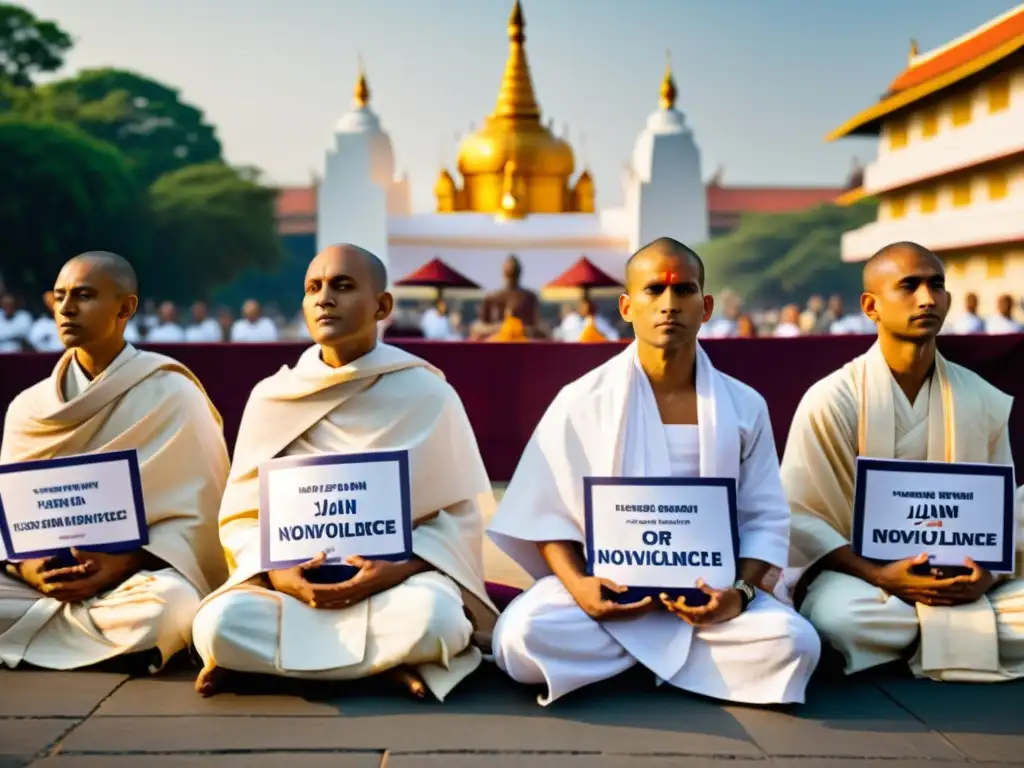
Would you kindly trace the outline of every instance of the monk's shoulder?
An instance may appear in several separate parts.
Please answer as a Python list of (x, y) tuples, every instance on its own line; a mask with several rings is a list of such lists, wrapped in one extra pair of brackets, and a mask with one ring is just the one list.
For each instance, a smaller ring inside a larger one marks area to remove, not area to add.
[(6, 410), (5, 425), (5, 430), (9, 427), (13, 428), (20, 420), (33, 416), (34, 404), (39, 401), (39, 396), (44, 395), (44, 389), (53, 386), (51, 378), (47, 377), (22, 391), (12, 399)]
[(737, 411), (744, 415), (750, 414), (755, 416), (762, 411), (767, 413), (768, 409), (767, 401), (762, 394), (753, 387), (729, 375), (718, 371), (725, 383), (731, 399)]
[(979, 407), (979, 411), (989, 417), (989, 430), (997, 430), (1005, 428), (1008, 422), (1014, 399), (1011, 395), (1007, 394), (973, 370), (947, 360), (946, 364), (950, 378), (955, 378), (957, 388), (963, 392), (968, 393), (975, 399)]
[(409, 400), (413, 407), (428, 407), (432, 405), (444, 405), (458, 402), (461, 407), (461, 400), (455, 389), (443, 376), (426, 366), (419, 365), (398, 370), (384, 375), (388, 382), (398, 387)]
[(146, 401), (166, 403), (193, 413), (199, 413), (209, 410), (210, 402), (194, 375), (187, 367), (168, 357), (160, 367), (133, 387), (130, 394), (143, 397)]

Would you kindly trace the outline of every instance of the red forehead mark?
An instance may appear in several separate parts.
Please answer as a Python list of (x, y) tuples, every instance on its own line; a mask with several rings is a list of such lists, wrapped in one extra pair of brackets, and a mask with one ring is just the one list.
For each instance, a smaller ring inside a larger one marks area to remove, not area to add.
[(682, 282), (679, 273), (668, 271), (662, 273), (660, 282), (665, 285), (675, 285)]

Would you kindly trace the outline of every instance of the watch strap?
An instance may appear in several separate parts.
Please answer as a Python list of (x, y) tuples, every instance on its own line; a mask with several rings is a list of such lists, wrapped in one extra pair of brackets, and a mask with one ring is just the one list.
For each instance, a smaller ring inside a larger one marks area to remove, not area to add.
[(745, 611), (753, 600), (756, 594), (754, 588), (748, 583), (741, 579), (737, 579), (732, 587), (741, 594), (742, 608)]

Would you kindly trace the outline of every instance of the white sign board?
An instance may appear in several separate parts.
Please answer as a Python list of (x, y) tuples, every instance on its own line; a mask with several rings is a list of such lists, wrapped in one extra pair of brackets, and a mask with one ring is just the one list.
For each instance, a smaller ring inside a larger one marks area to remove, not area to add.
[(993, 573), (1013, 572), (1016, 547), (1016, 510), (1014, 471), (1012, 466), (885, 460), (860, 457), (858, 461), (854, 505), (853, 550), (863, 557), (876, 562), (891, 562), (927, 553), (934, 566), (962, 566), (967, 556)]
[(606, 478), (584, 477), (587, 566), (589, 574), (606, 578), (631, 590), (623, 599), (630, 600), (645, 594), (694, 594), (698, 577), (717, 590), (731, 587), (736, 578), (738, 543), (735, 481), (731, 479), (703, 478)]
[(71, 548), (111, 552), (132, 550), (149, 543), (137, 453), (133, 450), (83, 455), (0, 465), (0, 533), (7, 560), (23, 560), (61, 555)]
[(342, 565), (347, 558), (356, 555), (370, 559), (407, 560), (412, 556), (412, 533), (408, 452), (399, 451), (353, 454), (337, 454), (275, 459), (260, 466), (260, 502), (261, 566), (266, 570), (286, 568), (306, 562), (323, 552), (327, 555), (324, 566)]

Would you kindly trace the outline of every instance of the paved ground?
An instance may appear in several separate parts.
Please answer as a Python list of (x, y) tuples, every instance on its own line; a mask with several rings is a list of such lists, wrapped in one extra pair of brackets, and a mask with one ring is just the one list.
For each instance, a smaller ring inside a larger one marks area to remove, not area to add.
[[(306, 686), (296, 689), (199, 699), (191, 689), (195, 671), (182, 664), (163, 677), (140, 679), (107, 672), (0, 671), (0, 768), (150, 768), (201, 765), (216, 768), (256, 768), (294, 765), (340, 768), (622, 768), (670, 768), (729, 766), (736, 768), (863, 768), (879, 764), (903, 768), (958, 768), (965, 765), (1024, 766), (1024, 684), (957, 686), (915, 681), (894, 670), (855, 682), (825, 677), (815, 683), (807, 706), (791, 711), (725, 706), (670, 690), (654, 690), (650, 678), (639, 673), (575, 694), (546, 709), (535, 704), (535, 692), (513, 686), (490, 666), (458, 689), (445, 704), (415, 702), (362, 685), (348, 688)], [(523, 574), (488, 548), (488, 577), (523, 583)]]

